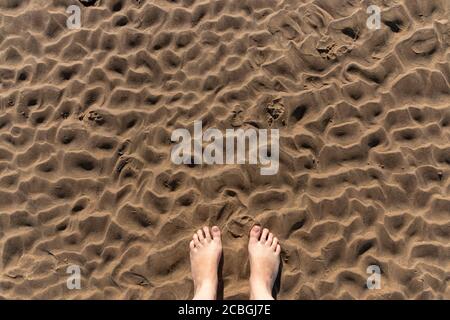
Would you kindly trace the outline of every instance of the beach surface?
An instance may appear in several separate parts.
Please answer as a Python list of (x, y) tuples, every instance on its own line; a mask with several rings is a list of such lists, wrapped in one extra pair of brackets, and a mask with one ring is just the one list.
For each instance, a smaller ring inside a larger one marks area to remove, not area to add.
[[(62, 0), (0, 0), (0, 299), (190, 299), (194, 295), (189, 262), (189, 245), (193, 232), (204, 225), (217, 225), (222, 229), (224, 250), (219, 298), (247, 300), (249, 271), (247, 246), (249, 229), (256, 223), (269, 228), (280, 239), (282, 270), (276, 289), (278, 299), (450, 299), (450, 2), (446, 0), (203, 0), (114, 0), (92, 1)], [(178, 128), (190, 128), (200, 119), (205, 129), (280, 129), (279, 171), (274, 175), (261, 175), (259, 165), (175, 165), (171, 160), (171, 133)], [(368, 29), (368, 6), (377, 5), (381, 10), (381, 29)], [(81, 8), (81, 28), (71, 30), (67, 24), (70, 4)], [(70, 290), (67, 283), (72, 265), (80, 267), (82, 288)], [(380, 289), (367, 289), (370, 266), (380, 267)]]

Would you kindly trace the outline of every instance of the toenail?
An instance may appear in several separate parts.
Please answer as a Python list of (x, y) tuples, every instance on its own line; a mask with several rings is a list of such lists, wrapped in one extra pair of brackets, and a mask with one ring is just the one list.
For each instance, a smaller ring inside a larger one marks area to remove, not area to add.
[(219, 228), (217, 226), (213, 226), (212, 229), (212, 231), (217, 232), (219, 231)]

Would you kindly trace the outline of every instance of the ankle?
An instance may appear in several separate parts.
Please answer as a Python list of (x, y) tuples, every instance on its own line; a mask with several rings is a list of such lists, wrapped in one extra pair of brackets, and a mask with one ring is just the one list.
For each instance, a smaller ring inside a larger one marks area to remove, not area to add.
[(250, 282), (250, 286), (252, 286), (259, 289), (263, 289), (267, 291), (271, 292), (273, 285), (273, 281), (272, 283), (271, 279), (263, 279), (263, 278), (250, 275), (249, 282)]
[(251, 277), (250, 280), (250, 299), (253, 300), (272, 300), (274, 299), (272, 295), (272, 285), (258, 279), (255, 279)]
[(195, 286), (194, 291), (194, 295), (193, 300), (214, 300), (216, 299), (217, 291), (217, 280), (211, 279), (213, 280), (206, 280), (199, 284)]

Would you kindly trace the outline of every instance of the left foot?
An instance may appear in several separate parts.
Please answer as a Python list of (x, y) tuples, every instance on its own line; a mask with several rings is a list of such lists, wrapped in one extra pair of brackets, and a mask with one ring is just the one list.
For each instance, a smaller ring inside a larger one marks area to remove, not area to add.
[(199, 230), (193, 235), (193, 239), (190, 243), (190, 258), (193, 282), (194, 282), (194, 300), (216, 300), (218, 280), (218, 268), (222, 252), (221, 234), (219, 229), (216, 225), (210, 229), (206, 226)]

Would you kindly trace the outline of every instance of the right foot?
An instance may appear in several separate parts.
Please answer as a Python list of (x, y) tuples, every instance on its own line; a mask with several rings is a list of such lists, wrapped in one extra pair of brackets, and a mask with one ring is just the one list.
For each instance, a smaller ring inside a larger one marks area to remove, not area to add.
[(278, 273), (280, 261), (280, 254), (281, 248), (276, 237), (265, 228), (261, 231), (261, 227), (256, 225), (251, 229), (248, 247), (250, 264), (250, 298), (253, 300), (273, 300), (272, 289)]
[(194, 282), (194, 300), (212, 300), (216, 298), (218, 281), (218, 268), (222, 252), (221, 235), (219, 228), (215, 225), (211, 230), (206, 226), (194, 233), (193, 238), (190, 243), (190, 258), (193, 282)]

